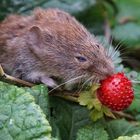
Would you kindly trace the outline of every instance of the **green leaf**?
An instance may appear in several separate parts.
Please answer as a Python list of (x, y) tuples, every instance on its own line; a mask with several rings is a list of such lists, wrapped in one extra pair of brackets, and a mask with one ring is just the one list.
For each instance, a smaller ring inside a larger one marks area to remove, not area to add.
[(140, 135), (133, 135), (132, 137), (126, 136), (121, 136), (118, 138), (114, 140), (140, 140)]
[(96, 92), (97, 90), (100, 86), (100, 84), (96, 83), (97, 84), (93, 84), (91, 88), (91, 91), (90, 91), (92, 95), (96, 97)]
[(96, 0), (87, 0), (85, 3), (85, 0), (68, 0), (70, 1), (65, 0), (61, 1), (63, 0), (50, 0), (48, 1), (42, 5), (42, 6), (46, 8), (51, 8), (49, 7), (53, 8), (57, 8), (61, 9), (70, 13), (76, 14), (81, 12), (96, 4)]
[(121, 119), (123, 120), (115, 120), (108, 122), (107, 123), (107, 128), (106, 128), (109, 135), (110, 136), (110, 140), (112, 140), (120, 136), (124, 136), (126, 135), (130, 136), (134, 134), (139, 134), (140, 132), (140, 127), (136, 127), (136, 126), (131, 124), (125, 120)]
[(139, 44), (140, 46), (140, 39), (139, 41), (140, 31), (140, 24), (131, 22), (129, 23), (128, 23), (121, 25), (115, 26), (115, 27), (112, 31), (112, 33), (115, 39), (119, 41), (121, 41), (128, 46), (132, 46), (136, 45), (135, 46)]
[(92, 87), (90, 87), (89, 91), (85, 91), (79, 94), (81, 95), (78, 97), (78, 101), (80, 105), (87, 106), (88, 109), (92, 109), (93, 107), (97, 109), (98, 110), (102, 109), (101, 108), (101, 103), (100, 102), (96, 97), (96, 91), (99, 87), (99, 84), (96, 84), (92, 85)]
[(118, 12), (117, 19), (120, 23), (123, 19), (124, 21), (127, 17), (128, 20), (135, 20), (133, 21), (138, 20), (140, 20), (140, 1), (138, 0), (126, 0), (128, 1), (124, 0), (115, 0), (116, 4), (118, 8)]
[(140, 79), (140, 74), (136, 72), (131, 72), (127, 74), (129, 75), (128, 76), (133, 80), (131, 81), (134, 81), (133, 85), (134, 93), (134, 98), (132, 103), (128, 109), (126, 110), (133, 112), (134, 112), (137, 113), (135, 112), (139, 113), (140, 111), (140, 88), (139, 84), (135, 84), (135, 80), (137, 82), (138, 81), (139, 83)]
[(140, 74), (138, 72), (131, 70), (133, 69), (126, 68), (125, 71), (126, 74), (127, 72), (127, 77), (132, 80), (134, 92), (134, 97), (133, 101), (129, 107), (126, 111), (127, 112), (131, 114), (137, 121), (140, 121), (140, 88), (139, 84), (140, 78)]
[(90, 109), (94, 107), (93, 97), (91, 93), (88, 91), (87, 92), (83, 92), (79, 94), (81, 95), (78, 97), (78, 101), (80, 105), (87, 106), (88, 109)]
[(38, 105), (35, 104), (33, 96), (29, 95), (31, 94), (27, 92), (22, 88), (19, 88), (15, 86), (13, 86), (0, 82), (0, 139), (3, 140), (27, 140), (36, 139), (40, 140), (47, 139), (51, 139), (51, 128), (48, 122), (45, 117), (46, 117), (43, 113), (43, 112)]
[(118, 12), (116, 18), (117, 23), (112, 31), (113, 36), (115, 40), (123, 42), (126, 46), (127, 47), (136, 47), (140, 46), (140, 42), (139, 38), (140, 34), (140, 2), (139, 0), (127, 0), (129, 1), (123, 0), (115, 0), (116, 4), (118, 8)]
[(95, 124), (88, 126), (85, 127), (80, 129), (79, 130), (77, 134), (77, 139), (75, 140), (108, 140), (108, 135), (106, 131), (104, 130), (103, 126), (96, 123)]
[(104, 14), (105, 12), (105, 8), (102, 7), (104, 7), (103, 4), (104, 1), (99, 1), (95, 0), (97, 1), (96, 4), (92, 5), (84, 11), (77, 14), (76, 16), (78, 20), (90, 30), (90, 32), (95, 34), (95, 35), (99, 34), (103, 34), (104, 33), (104, 29), (102, 25), (103, 25), (105, 18)]
[(103, 113), (107, 116), (115, 119), (116, 118), (109, 108), (108, 108), (104, 106), (102, 106), (102, 109)]
[(78, 104), (66, 101), (65, 100), (58, 97), (50, 97), (50, 105), (52, 112), (51, 118), (50, 119), (51, 125), (54, 131), (53, 132), (53, 136), (55, 136), (59, 134), (62, 140), (75, 140), (78, 129), (82, 127), (91, 123), (91, 121), (89, 117), (89, 112), (86, 108), (79, 105)]
[(96, 4), (96, 0), (87, 0), (85, 3), (85, 0), (68, 0), (70, 1), (64, 0), (46, 0), (26, 0), (22, 1), (16, 0), (1, 0), (0, 3), (0, 7), (1, 11), (0, 16), (1, 19), (8, 14), (13, 13), (28, 13), (36, 7), (51, 8), (58, 8), (73, 14), (77, 14), (83, 11)]
[(49, 114), (50, 112), (49, 108), (48, 93), (48, 88), (44, 85), (38, 85), (36, 86), (35, 86), (31, 88), (25, 88), (25, 90), (31, 94), (33, 96), (34, 96), (36, 104), (38, 104), (40, 106), (44, 113), (47, 117), (48, 118), (49, 118)]
[(101, 111), (102, 107), (102, 105), (100, 101), (99, 102), (98, 98), (97, 98), (93, 100), (93, 104), (95, 109), (99, 111)]
[(90, 116), (91, 118), (94, 122), (103, 117), (103, 112), (101, 111), (95, 110), (97, 109), (93, 109), (90, 113)]
[(99, 111), (101, 110), (101, 106), (102, 106), (100, 102), (97, 98), (93, 98), (93, 97), (90, 92), (83, 92), (83, 94), (82, 92), (78, 98), (78, 101), (80, 105), (87, 106), (88, 109), (90, 109), (94, 108)]

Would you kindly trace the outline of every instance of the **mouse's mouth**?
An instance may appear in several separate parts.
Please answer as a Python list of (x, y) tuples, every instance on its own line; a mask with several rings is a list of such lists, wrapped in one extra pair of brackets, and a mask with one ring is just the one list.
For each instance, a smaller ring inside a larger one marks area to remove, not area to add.
[[(103, 73), (94, 71), (93, 75), (94, 77), (93, 81), (95, 83), (96, 82), (97, 83), (101, 80), (105, 79), (105, 78), (109, 76)], [(94, 79), (96, 79), (95, 82), (94, 81)]]
[(111, 70), (103, 70), (99, 69), (101, 70), (94, 70), (92, 75), (96, 75), (94, 76), (100, 80), (102, 80), (115, 73), (115, 71), (110, 69)]

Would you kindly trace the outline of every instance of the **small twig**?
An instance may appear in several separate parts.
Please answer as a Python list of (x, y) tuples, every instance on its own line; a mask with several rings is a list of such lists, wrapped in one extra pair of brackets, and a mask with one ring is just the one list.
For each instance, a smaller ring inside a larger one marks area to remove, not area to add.
[(13, 77), (9, 75), (5, 74), (4, 77), (6, 78), (3, 78), (12, 82), (15, 82), (22, 85), (30, 87), (34, 86), (35, 85), (31, 83), (17, 78)]
[(5, 74), (0, 64), (0, 76), (3, 76)]
[(21, 84), (21, 85), (30, 87), (34, 86), (34, 84), (20, 79), (13, 77), (5, 73), (1, 65), (0, 66), (0, 75), (1, 79), (6, 80), (9, 82), (16, 82), (17, 84)]
[(48, 95), (60, 97), (69, 101), (75, 102), (78, 103), (78, 98), (73, 96), (73, 94), (66, 92), (68, 93), (64, 92), (62, 93), (61, 91), (61, 94), (58, 90), (57, 93), (52, 93)]
[(119, 20), (119, 24), (125, 24), (129, 22), (136, 22), (138, 20), (136, 18), (129, 16), (125, 17), (124, 17)]
[(78, 99), (76, 97), (65, 95), (54, 95), (60, 97), (69, 101), (70, 101), (78, 103)]

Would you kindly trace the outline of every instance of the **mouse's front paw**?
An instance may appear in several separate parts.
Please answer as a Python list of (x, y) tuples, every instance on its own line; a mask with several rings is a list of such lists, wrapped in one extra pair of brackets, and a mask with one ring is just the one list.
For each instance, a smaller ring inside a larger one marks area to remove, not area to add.
[(41, 77), (41, 81), (44, 85), (45, 84), (49, 87), (53, 88), (57, 86), (57, 84), (52, 78), (46, 77)]

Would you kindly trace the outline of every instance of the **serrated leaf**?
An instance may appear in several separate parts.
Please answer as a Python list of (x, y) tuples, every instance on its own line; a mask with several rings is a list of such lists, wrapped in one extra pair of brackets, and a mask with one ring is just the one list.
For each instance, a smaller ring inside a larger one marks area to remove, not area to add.
[(94, 107), (98, 109), (96, 110), (100, 110), (101, 106), (101, 104), (97, 98), (96, 97), (96, 91), (99, 87), (99, 84), (96, 84), (92, 85), (90, 89), (88, 90), (90, 91), (85, 91), (79, 94), (81, 95), (78, 97), (78, 101), (80, 105), (87, 106), (88, 109), (92, 109)]
[(109, 108), (108, 108), (104, 106), (102, 106), (102, 109), (103, 113), (107, 116), (115, 119), (116, 118)]
[(79, 94), (81, 95), (78, 97), (78, 101), (80, 105), (86, 106), (90, 109), (93, 108), (94, 104), (93, 102), (93, 98), (92, 94), (88, 91), (87, 92), (83, 92)]
[(93, 96), (90, 96), (92, 95), (88, 92), (86, 93), (81, 93), (81, 94), (78, 99), (79, 104), (84, 106), (88, 106), (87, 107), (89, 110), (93, 108), (97, 109), (99, 112), (101, 110), (101, 106), (102, 106), (100, 102), (97, 98), (93, 98)]
[(97, 109), (93, 109), (90, 113), (90, 116), (91, 118), (94, 122), (103, 117), (103, 112), (101, 111), (95, 110)]
[(90, 91), (92, 95), (96, 95), (95, 94), (97, 90), (100, 86), (100, 84), (93, 84), (91, 87), (91, 91)]
[(99, 125), (96, 123), (91, 126), (87, 126), (83, 128), (79, 129), (79, 131), (78, 131), (76, 140), (108, 140), (108, 134), (107, 133), (102, 126), (103, 125)]
[(107, 129), (106, 129), (110, 137), (110, 140), (112, 140), (120, 136), (124, 136), (126, 135), (130, 136), (135, 134), (139, 134), (140, 132), (140, 127), (133, 125), (125, 120), (121, 119), (123, 120), (115, 120), (108, 122), (107, 123)]
[(32, 139), (37, 138), (41, 140), (43, 136), (47, 140), (51, 139), (51, 128), (48, 122), (45, 117), (46, 117), (43, 113), (43, 112), (38, 105), (35, 104), (33, 96), (32, 96), (22, 88), (19, 88), (15, 86), (13, 86), (0, 82), (0, 139), (3, 140), (13, 140), (11, 139), (18, 140), (28, 140)]
[(93, 104), (95, 109), (99, 111), (101, 111), (102, 105), (100, 101), (96, 98), (96, 99), (93, 100)]

